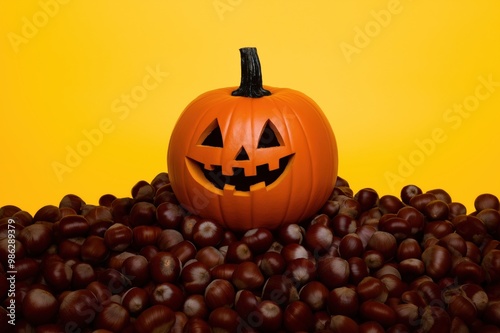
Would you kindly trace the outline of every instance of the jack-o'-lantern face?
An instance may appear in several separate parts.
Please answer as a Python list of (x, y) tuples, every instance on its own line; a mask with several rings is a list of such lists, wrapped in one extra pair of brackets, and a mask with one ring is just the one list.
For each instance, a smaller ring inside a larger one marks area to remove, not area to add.
[[(179, 202), (189, 211), (200, 216), (213, 219), (234, 231), (242, 231), (257, 227), (276, 228), (283, 224), (300, 222), (317, 212), (332, 193), (337, 175), (337, 149), (334, 134), (325, 116), (317, 104), (305, 95), (295, 90), (263, 86), (252, 82), (246, 84), (242, 80), (242, 84), (238, 90), (234, 88), (223, 88), (204, 93), (189, 104), (179, 118), (171, 136), (168, 151), (168, 172), (172, 188)], [(252, 87), (250, 92), (238, 92), (248, 84)], [(254, 63), (253, 69), (257, 68), (260, 76), (260, 67)], [(256, 52), (253, 57), (247, 61), (255, 61)]]
[[(187, 154), (186, 162), (190, 171), (195, 179), (206, 188), (217, 194), (222, 195), (223, 190), (230, 191), (239, 191), (241, 195), (250, 195), (251, 191), (274, 185), (289, 171), (294, 153), (286, 145), (276, 126), (269, 119), (262, 124), (251, 123), (248, 129), (251, 132), (253, 127), (257, 126), (253, 133), (248, 133), (242, 138), (247, 140), (243, 142), (232, 134), (223, 136), (220, 128), (219, 121), (216, 119), (202, 132), (195, 149)], [(214, 157), (221, 163), (214, 164)], [(258, 134), (257, 137), (251, 134)]]

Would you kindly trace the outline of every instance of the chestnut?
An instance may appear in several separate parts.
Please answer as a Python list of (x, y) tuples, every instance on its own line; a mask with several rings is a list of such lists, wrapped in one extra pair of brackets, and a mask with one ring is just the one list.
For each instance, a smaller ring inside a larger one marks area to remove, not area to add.
[(68, 215), (61, 218), (58, 222), (58, 231), (61, 237), (65, 238), (80, 237), (85, 237), (90, 229), (90, 224), (84, 216), (78, 215)]
[(352, 332), (358, 332), (359, 330), (359, 326), (356, 321), (355, 321), (351, 318), (349, 316), (341, 315), (333, 315), (330, 319), (327, 327), (330, 331), (335, 333)]
[(357, 257), (353, 257), (346, 260), (348, 261), (349, 269), (349, 282), (355, 285), (357, 285), (364, 277), (368, 276), (370, 272), (368, 267), (366, 263), (363, 258)]
[(291, 278), (297, 286), (301, 286), (310, 281), (316, 278), (316, 264), (312, 260), (304, 258), (297, 258), (287, 263), (284, 274)]
[(241, 241), (236, 241), (231, 243), (227, 246), (227, 250), (224, 261), (227, 263), (240, 263), (246, 261), (252, 260), (253, 256), (252, 252), (247, 244)]
[(69, 289), (71, 285), (72, 277), (73, 272), (71, 267), (63, 262), (59, 261), (51, 261), (44, 265), (43, 264), (42, 273), (43, 277), (46, 283), (52, 288), (56, 291), (59, 292)]
[(436, 195), (432, 193), (421, 193), (415, 195), (410, 199), (409, 204), (411, 206), (415, 208), (419, 211), (423, 213), (425, 212), (425, 206), (430, 202), (437, 199)]
[(85, 239), (81, 246), (81, 257), (83, 261), (88, 263), (92, 265), (97, 265), (102, 263), (108, 258), (109, 254), (109, 250), (105, 244), (104, 240), (102, 237), (91, 235)]
[(157, 245), (157, 240), (162, 230), (159, 226), (144, 225), (140, 225), (133, 228), (133, 239), (132, 244), (134, 247), (139, 249), (149, 245)]
[(182, 264), (184, 264), (189, 260), (195, 258), (197, 250), (195, 246), (192, 242), (187, 240), (184, 240), (171, 247), (169, 251), (170, 252), (181, 261)]
[(428, 202), (423, 208), (423, 212), (429, 220), (443, 220), (448, 218), (449, 212), (449, 208), (448, 203), (442, 200), (438, 199)]
[(376, 227), (372, 225), (365, 224), (356, 228), (355, 232), (360, 238), (362, 242), (363, 246), (365, 249), (367, 245), (369, 240), (373, 234), (377, 231)]
[(433, 306), (429, 305), (422, 310), (421, 317), (421, 326), (426, 328), (430, 332), (450, 332), (451, 324), (451, 320), (450, 316), (447, 311), (440, 306)]
[(236, 292), (233, 286), (229, 281), (221, 279), (213, 279), (210, 283), (206, 288), (204, 294), (206, 303), (208, 308), (212, 310), (222, 306), (230, 307), (234, 304), (235, 296)]
[(339, 211), (340, 207), (340, 203), (338, 201), (328, 200), (327, 201), (320, 210), (321, 214), (324, 214), (331, 218), (336, 215)]
[(461, 236), (467, 241), (470, 241), (479, 246), (481, 245), (487, 236), (487, 230), (485, 225), (480, 219), (475, 216), (467, 215), (460, 215), (455, 217), (452, 221), (457, 233)]
[[(384, 333), (387, 331), (376, 321), (372, 320), (370, 321), (366, 321), (360, 324), (359, 325), (359, 332), (362, 333)], [(388, 331), (391, 333), (389, 330)]]
[(401, 261), (400, 262), (398, 266), (399, 271), (401, 274), (403, 279), (408, 280), (413, 280), (413, 279), (422, 275), (425, 273), (425, 265), (422, 261), (422, 260), (415, 258), (409, 258)]
[(280, 253), (272, 251), (267, 251), (269, 252), (264, 253), (261, 258), (259, 263), (259, 267), (262, 273), (267, 277), (274, 275), (282, 274), (284, 272), (286, 265), (285, 261), (283, 257)]
[(436, 244), (447, 248), (451, 255), (458, 257), (462, 257), (466, 256), (467, 252), (467, 247), (466, 240), (461, 236), (457, 233), (450, 233), (440, 238)]
[(294, 243), (301, 244), (304, 238), (305, 232), (303, 227), (296, 224), (285, 224), (287, 225), (280, 226), (277, 231), (277, 240), (283, 245)]
[(479, 219), (483, 222), (485, 226), (488, 233), (492, 235), (496, 235), (498, 230), (500, 226), (500, 211), (491, 208), (487, 208), (480, 211), (476, 216)]
[(265, 279), (259, 268), (255, 263), (250, 261), (246, 261), (238, 264), (235, 269), (231, 277), (231, 281), (236, 288), (239, 289), (255, 290), (261, 287)]
[(451, 271), (452, 276), (456, 277), (457, 281), (460, 283), (474, 283), (479, 285), (482, 284), (485, 279), (485, 272), (483, 268), (478, 264), (466, 257), (462, 257), (455, 260), (452, 266)]
[(188, 320), (188, 316), (183, 312), (179, 311), (175, 311), (175, 318), (174, 325), (169, 332), (174, 333), (184, 333), (184, 329), (186, 325)]
[(388, 232), (378, 230), (373, 233), (368, 242), (366, 249), (369, 250), (374, 250), (379, 252), (383, 257), (385, 261), (391, 260), (396, 255), (397, 241), (395, 236)]
[(332, 289), (328, 294), (327, 304), (328, 310), (331, 315), (343, 315), (351, 317), (355, 317), (357, 315), (359, 307), (359, 299), (356, 291), (354, 288), (343, 286)]
[(398, 211), (396, 216), (404, 219), (408, 221), (411, 227), (411, 235), (416, 236), (420, 234), (424, 227), (425, 223), (424, 215), (417, 209), (411, 206), (405, 206)]
[(245, 232), (241, 238), (241, 241), (245, 243), (249, 248), (252, 253), (256, 255), (261, 254), (267, 251), (273, 242), (274, 240), (273, 236), (270, 230), (260, 227), (258, 228), (254, 228), (249, 230)]
[(395, 216), (387, 219), (380, 219), (378, 226), (379, 231), (385, 231), (395, 236), (395, 238), (399, 241), (403, 240), (410, 236), (412, 232), (412, 227), (409, 221), (400, 217)]
[(299, 300), (293, 301), (286, 306), (283, 312), (283, 327), (288, 331), (292, 331), (296, 332), (299, 331), (310, 332), (313, 327), (313, 319), (314, 321), (313, 313), (310, 307), (305, 303)]
[(388, 214), (392, 213), (396, 214), (399, 210), (405, 206), (405, 205), (398, 197), (391, 195), (384, 195), (379, 198), (377, 205), (383, 214)]
[(331, 246), (333, 242), (333, 233), (331, 229), (327, 225), (319, 223), (309, 225), (305, 233), (305, 243), (309, 251), (310, 251), (315, 255), (320, 255), (326, 252)]
[(386, 261), (383, 254), (380, 252), (376, 250), (367, 250), (363, 253), (362, 257), (368, 268), (373, 271), (378, 269), (381, 268)]
[(389, 292), (385, 284), (379, 279), (372, 276), (368, 276), (361, 280), (356, 287), (356, 292), (359, 297), (360, 301), (373, 300), (383, 303), (388, 299)]
[(55, 222), (61, 219), (61, 214), (59, 209), (57, 206), (51, 205), (49, 204), (42, 207), (36, 211), (33, 217), (33, 223), (40, 221)]
[(132, 243), (133, 239), (133, 232), (131, 228), (127, 226), (120, 223), (115, 223), (106, 230), (104, 234), (104, 242), (109, 249), (113, 251), (123, 251)]
[(411, 326), (416, 324), (419, 316), (419, 308), (417, 305), (410, 303), (401, 303), (394, 306), (393, 307), (397, 317), (397, 321), (407, 326)]
[(90, 264), (86, 263), (77, 263), (71, 267), (72, 273), (71, 285), (73, 289), (83, 289), (87, 287), (87, 285), (96, 280), (97, 275), (94, 269)]
[(170, 282), (175, 282), (178, 278), (180, 274), (181, 268), (181, 264), (180, 260), (169, 252), (164, 251), (160, 251), (153, 256), (149, 263), (150, 274), (152, 279), (157, 283)]
[(174, 311), (168, 307), (163, 305), (154, 305), (142, 312), (137, 318), (134, 324), (135, 331), (138, 333), (165, 332), (169, 332), (174, 325), (176, 317)]
[(263, 300), (256, 305), (256, 309), (249, 315), (247, 321), (249, 325), (259, 331), (263, 331), (270, 332), (279, 330), (282, 326), (283, 318), (283, 311), (278, 304), (270, 300)]
[(85, 239), (83, 238), (71, 238), (69, 239), (65, 239), (59, 242), (57, 246), (57, 252), (62, 258), (67, 260), (70, 259), (80, 259), (81, 249), (81, 243), (82, 245)]
[(230, 308), (226, 307), (219, 307), (210, 312), (208, 320), (208, 323), (212, 329), (213, 332), (238, 332), (240, 327), (240, 319), (236, 311)]
[(158, 247), (160, 251), (169, 251), (175, 246), (184, 240), (183, 236), (182, 235), (179, 231), (172, 229), (166, 229), (161, 231), (158, 237), (157, 242), (157, 247)]
[(470, 325), (477, 319), (477, 310), (475, 306), (470, 299), (461, 295), (454, 295), (448, 304), (448, 312), (451, 317), (457, 317), (464, 321), (465, 324)]
[(344, 259), (339, 257), (326, 257), (318, 261), (317, 268), (317, 275), (319, 279), (327, 288), (332, 289), (346, 284), (349, 279), (350, 271), (348, 262)]
[(292, 260), (299, 258), (303, 258), (307, 259), (307, 258), (311, 257), (311, 253), (302, 245), (295, 243), (291, 243), (284, 246), (283, 247), (280, 252), (281, 255), (287, 264), (289, 262)]
[(223, 254), (217, 249), (216, 248), (211, 246), (207, 246), (202, 248), (198, 250), (195, 256), (195, 259), (206, 264), (209, 268), (212, 268), (223, 263), (225, 259)]
[(110, 268), (106, 268), (98, 273), (98, 281), (105, 287), (107, 292), (111, 292), (111, 294), (117, 294), (121, 293), (133, 285), (132, 284), (130, 278), (134, 278), (125, 275), (121, 272), (115, 269)]
[(364, 320), (371, 321), (375, 321), (382, 325), (386, 329), (396, 323), (397, 317), (395, 312), (389, 305), (373, 300), (368, 300), (361, 303), (359, 311), (361, 316)]
[(486, 209), (491, 209), (500, 210), (500, 201), (495, 195), (488, 193), (484, 193), (477, 196), (474, 202), (474, 206), (477, 211), (479, 212)]
[(363, 243), (361, 239), (358, 234), (354, 233), (349, 233), (341, 238), (338, 248), (339, 255), (343, 258), (348, 259), (352, 257), (360, 257), (364, 250)]
[(482, 260), (481, 265), (484, 270), (486, 275), (485, 277), (487, 282), (491, 283), (495, 283), (500, 281), (500, 249), (495, 249), (488, 251), (484, 256)]
[(207, 321), (203, 319), (196, 317), (192, 317), (194, 318), (189, 318), (184, 327), (184, 332), (182, 333), (213, 333), (212, 329)]
[(137, 287), (132, 287), (123, 294), (121, 298), (121, 304), (131, 315), (136, 316), (148, 307), (149, 303), (149, 296), (145, 289)]
[(202, 294), (210, 282), (212, 276), (209, 267), (204, 263), (200, 261), (193, 261), (186, 264), (182, 269), (180, 276), (180, 281), (182, 286), (184, 290), (187, 294)]
[(209, 219), (201, 219), (194, 224), (192, 228), (192, 240), (195, 245), (199, 248), (210, 246), (217, 246), (223, 239), (224, 231), (221, 225), (214, 221)]
[(292, 281), (287, 277), (283, 275), (275, 275), (268, 277), (262, 289), (262, 300), (270, 300), (277, 303), (280, 306), (284, 306), (291, 301), (298, 299), (298, 292)]
[(22, 315), (29, 323), (35, 326), (50, 323), (55, 317), (59, 308), (59, 303), (51, 292), (38, 288), (33, 288), (28, 291), (24, 297), (22, 304)]
[(184, 239), (192, 241), (192, 238), (193, 228), (196, 223), (201, 220), (201, 218), (195, 215), (187, 215), (189, 216), (184, 216), (184, 217), (180, 223), (180, 230), (179, 230), (182, 234), (184, 238)]
[(121, 305), (114, 302), (110, 302), (103, 305), (102, 310), (98, 312), (94, 322), (94, 327), (97, 329), (102, 329), (107, 330), (113, 332), (121, 332), (125, 327), (129, 325), (130, 317), (129, 312)]
[(132, 227), (143, 225), (153, 225), (156, 221), (156, 206), (149, 202), (140, 201), (135, 203), (131, 208), (129, 214), (129, 222)]
[(231, 281), (233, 273), (238, 265), (239, 264), (227, 263), (222, 263), (224, 264), (219, 264), (214, 267), (210, 269), (211, 275), (213, 279), (222, 279), (226, 280)]
[(182, 306), (184, 302), (184, 295), (181, 289), (177, 285), (168, 282), (164, 282), (157, 285), (153, 290), (150, 297), (152, 305), (158, 305), (158, 304), (167, 306), (174, 311), (178, 311)]
[(85, 327), (91, 324), (99, 310), (102, 309), (102, 306), (92, 292), (86, 289), (79, 289), (81, 290), (71, 291), (61, 300), (59, 308), (59, 319), (64, 326), (65, 331), (72, 331), (76, 329)]
[(438, 279), (444, 277), (449, 271), (451, 267), (451, 255), (449, 251), (445, 248), (441, 246), (437, 245), (433, 245), (424, 250), (422, 254), (422, 260), (425, 266), (426, 272), (430, 277), (434, 279)]
[(366, 211), (371, 208), (375, 207), (379, 197), (378, 193), (373, 189), (371, 188), (364, 188), (360, 190), (354, 195), (354, 199), (355, 199), (359, 202), (361, 211)]
[(116, 252), (112, 253), (106, 262), (108, 268), (112, 268), (120, 271), (122, 270), (124, 261), (130, 257), (135, 256), (135, 254), (131, 252), (126, 251), (124, 252)]
[(500, 326), (500, 300), (493, 300), (489, 302), (483, 314), (483, 320), (488, 323), (498, 326)]
[(184, 213), (180, 206), (176, 204), (169, 202), (163, 202), (157, 206), (156, 211), (156, 219), (159, 226), (164, 229), (178, 229), (183, 219)]
[(133, 286), (142, 286), (146, 284), (150, 279), (149, 264), (147, 260), (144, 256), (138, 255), (134, 255), (127, 258), (123, 261), (122, 268), (122, 272), (125, 276), (129, 278)]
[(36, 223), (27, 226), (20, 230), (19, 234), (17, 238), (23, 245), (28, 255), (35, 257), (45, 252), (53, 242), (53, 237), (51, 228), (43, 223)]
[(206, 319), (208, 318), (209, 312), (208, 308), (206, 304), (204, 296), (200, 294), (193, 294), (186, 297), (182, 306), (182, 311), (186, 314), (188, 318), (193, 318), (193, 317), (197, 318)]
[(345, 214), (337, 214), (332, 220), (332, 229), (334, 234), (340, 237), (342, 237), (350, 233), (355, 232), (358, 227), (358, 224), (355, 218)]

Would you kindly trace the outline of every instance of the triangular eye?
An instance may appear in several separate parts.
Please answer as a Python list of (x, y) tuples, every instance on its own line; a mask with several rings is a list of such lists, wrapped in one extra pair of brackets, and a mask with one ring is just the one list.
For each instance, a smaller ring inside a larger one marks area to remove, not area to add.
[(265, 125), (260, 137), (257, 148), (262, 148), (277, 147), (282, 145), (282, 139), (279, 135), (279, 134), (274, 125), (271, 121), (268, 120)]
[(217, 119), (210, 124), (202, 135), (201, 138), (205, 137), (204, 138), (201, 144), (202, 145), (207, 146), (218, 147), (222, 148), (223, 147), (223, 143), (222, 136), (219, 125)]

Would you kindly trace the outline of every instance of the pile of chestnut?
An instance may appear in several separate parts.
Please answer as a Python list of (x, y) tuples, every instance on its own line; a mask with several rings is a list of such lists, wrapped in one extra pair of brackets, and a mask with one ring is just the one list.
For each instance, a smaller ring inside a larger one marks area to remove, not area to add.
[[(128, 332), (132, 333), (191, 332), (456, 332), (500, 332), (500, 201), (493, 194), (480, 194), (474, 202), (475, 212), (467, 212), (465, 205), (453, 201), (446, 191), (439, 189), (424, 192), (414, 184), (403, 187), (400, 196), (381, 195), (367, 187), (354, 193), (346, 181), (339, 177), (334, 192), (316, 216), (302, 223), (283, 226), (276, 230), (257, 228), (239, 233), (226, 230), (214, 221), (189, 214), (180, 207), (171, 189), (167, 173), (160, 173), (151, 182), (140, 181), (131, 189), (131, 197), (118, 198), (110, 194), (104, 194), (96, 205), (85, 203), (78, 195), (68, 194), (58, 204), (41, 207), (34, 215), (11, 205), (0, 207), (0, 332), (59, 332)], [(9, 244), (15, 246), (15, 281), (7, 279), (13, 269), (9, 265)], [(9, 228), (16, 233), (13, 245), (9, 241)], [(13, 312), (16, 326), (8, 324)]]

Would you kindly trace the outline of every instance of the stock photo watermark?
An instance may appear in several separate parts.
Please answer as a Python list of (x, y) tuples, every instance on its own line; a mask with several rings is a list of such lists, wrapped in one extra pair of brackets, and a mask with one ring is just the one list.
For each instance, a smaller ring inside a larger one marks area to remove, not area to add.
[(465, 97), (461, 102), (453, 104), (442, 113), (442, 120), (444, 125), (433, 128), (426, 137), (414, 140), (415, 148), (409, 153), (405, 155), (401, 154), (397, 156), (398, 164), (396, 171), (387, 171), (384, 175), (386, 181), (393, 192), (401, 185), (405, 183), (407, 178), (413, 175), (418, 167), (422, 165), (429, 157), (435, 153), (439, 145), (447, 141), (449, 137), (450, 130), (457, 131), (462, 127), (464, 120), (470, 118), (473, 113), (480, 107), (481, 103), (490, 98), (500, 86), (500, 81), (495, 81), (492, 74), (485, 76), (482, 75), (477, 78), (478, 82), (473, 93)]
[(363, 49), (364, 49), (370, 45), (373, 39), (380, 35), (391, 23), (394, 17), (402, 13), (404, 8), (400, 0), (389, 0), (385, 9), (375, 10), (371, 10), (370, 13), (371, 19), (362, 25), (356, 25), (353, 29), (355, 33), (352, 42), (341, 42), (339, 46), (342, 53), (347, 62), (350, 63), (353, 61), (352, 57), (361, 53)]
[(16, 241), (15, 237), (16, 231), (16, 224), (14, 219), (10, 218), (7, 221), (7, 258), (6, 275), (7, 285), (8, 289), (6, 294), (9, 299), (9, 303), (4, 305), (7, 311), (8, 323), (14, 327), (16, 323), (16, 276), (17, 272), (16, 267)]
[(236, 8), (240, 6), (243, 1), (244, 0), (214, 0), (212, 3), (214, 9), (218, 16), (221, 21), (223, 21), (227, 12), (233, 12)]
[(106, 136), (114, 132), (117, 125), (117, 120), (123, 121), (129, 117), (131, 111), (139, 107), (141, 103), (148, 97), (149, 93), (154, 90), (168, 77), (169, 73), (162, 70), (158, 64), (156, 67), (147, 66), (145, 69), (146, 73), (143, 78), (141, 83), (131, 88), (128, 92), (113, 100), (111, 104), (111, 112), (117, 119), (111, 117), (105, 117), (99, 120), (96, 126), (92, 128), (82, 130), (82, 139), (73, 145), (66, 145), (65, 149), (66, 153), (63, 161), (53, 161), (51, 166), (57, 179), (62, 182), (65, 174), (70, 173), (82, 164), (84, 158), (89, 156), (97, 146), (101, 145)]
[(45, 27), (50, 21), (52, 19), (58, 15), (63, 5), (67, 4), (72, 0), (42, 0), (38, 2), (40, 9), (37, 11), (30, 17), (23, 16), (21, 19), (21, 27), (19, 32), (8, 32), (7, 37), (13, 50), (16, 54), (19, 53), (21, 46), (27, 44), (38, 35), (39, 31)]

